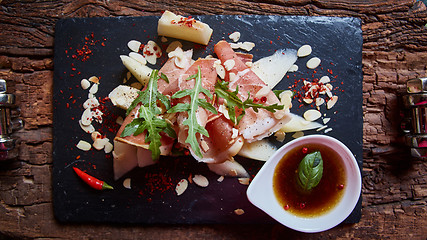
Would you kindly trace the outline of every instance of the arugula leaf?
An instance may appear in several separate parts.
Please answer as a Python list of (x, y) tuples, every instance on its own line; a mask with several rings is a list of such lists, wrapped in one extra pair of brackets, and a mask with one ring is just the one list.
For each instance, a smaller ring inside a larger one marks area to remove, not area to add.
[(171, 107), (169, 99), (158, 91), (158, 80), (161, 78), (168, 82), (168, 78), (162, 72), (160, 78), (158, 74), (158, 70), (153, 70), (151, 74), (145, 90), (138, 92), (138, 96), (131, 104), (127, 110), (126, 115), (127, 115), (140, 103), (147, 106), (151, 110), (156, 114), (160, 114), (161, 112), (157, 105), (157, 100), (160, 100), (165, 106), (167, 110)]
[(145, 142), (149, 142), (149, 149), (151, 152), (153, 160), (157, 160), (160, 155), (161, 137), (160, 133), (164, 132), (173, 138), (176, 138), (176, 134), (171, 125), (163, 119), (159, 118), (153, 113), (149, 107), (143, 105), (138, 109), (139, 116), (126, 126), (120, 136), (124, 137), (132, 135), (136, 136), (146, 131)]
[(199, 106), (215, 114), (218, 114), (215, 108), (209, 103), (204, 99), (199, 99), (199, 94), (202, 93), (206, 95), (210, 99), (212, 98), (212, 94), (206, 89), (202, 87), (201, 70), (199, 65), (198, 72), (194, 75), (192, 75), (186, 80), (195, 79), (194, 89), (189, 89), (181, 90), (175, 93), (172, 97), (172, 99), (181, 98), (188, 96), (190, 96), (190, 103), (179, 103), (173, 107), (168, 110), (168, 113), (184, 112), (188, 112), (188, 118), (182, 123), (189, 127), (188, 132), (188, 136), (185, 142), (189, 144), (196, 155), (202, 158), (203, 156), (201, 152), (199, 144), (197, 141), (196, 134), (199, 133), (209, 138), (209, 134), (207, 130), (197, 122), (196, 113)]
[(145, 142), (149, 144), (149, 149), (151, 152), (153, 160), (157, 160), (160, 155), (161, 137), (160, 133), (164, 132), (172, 138), (176, 138), (176, 133), (170, 124), (163, 119), (157, 117), (161, 112), (157, 105), (157, 100), (163, 103), (167, 109), (170, 108), (170, 100), (162, 94), (158, 92), (157, 83), (160, 77), (161, 78), (168, 82), (166, 75), (162, 74), (159, 78), (158, 70), (153, 70), (150, 76), (150, 78), (144, 91), (140, 91), (138, 96), (132, 103), (128, 109), (126, 115), (127, 115), (136, 107), (140, 105), (138, 112), (132, 122), (126, 125), (120, 136), (124, 137), (133, 135), (136, 136), (146, 131)]
[[(248, 91), (248, 98), (243, 102), (238, 96), (238, 85), (235, 91), (231, 92), (228, 87), (229, 83), (225, 81), (218, 81), (215, 85), (215, 93), (220, 97), (226, 100), (226, 104), (228, 109), (228, 114), (232, 122), (236, 125), (238, 125), (240, 121), (245, 114), (245, 109), (249, 108), (253, 108), (255, 112), (258, 112), (258, 109), (265, 109), (271, 112), (275, 112), (277, 110), (282, 110), (285, 106), (277, 104), (269, 105), (265, 105), (252, 102), (254, 100), (250, 98), (250, 94)], [(241, 109), (241, 114), (238, 116), (236, 116), (236, 108)]]
[(299, 165), (298, 170), (298, 182), (304, 190), (309, 191), (318, 185), (323, 175), (323, 162), (322, 157), (320, 151), (316, 151), (306, 155), (302, 160)]

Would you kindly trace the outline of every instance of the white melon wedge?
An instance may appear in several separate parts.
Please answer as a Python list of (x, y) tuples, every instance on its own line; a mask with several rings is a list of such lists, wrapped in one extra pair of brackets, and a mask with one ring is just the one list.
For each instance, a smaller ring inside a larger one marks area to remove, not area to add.
[(240, 177), (249, 177), (248, 173), (242, 165), (237, 162), (233, 160), (229, 160), (222, 163), (217, 164), (213, 163), (208, 163), (207, 165), (210, 170), (215, 173), (221, 176)]
[(133, 169), (138, 166), (137, 149), (137, 147), (131, 145), (126, 143), (121, 142), (114, 140), (114, 151), (112, 152), (113, 156), (113, 161), (114, 177), (115, 181)]
[(286, 50), (280, 50), (276, 51), (273, 55), (263, 58), (253, 63), (253, 65), (251, 68), (253, 72), (271, 88), (274, 88), (283, 78), (287, 72), (297, 60), (297, 52), (291, 48)]
[(295, 114), (290, 113), (292, 117), (291, 116), (291, 120), (283, 126), (280, 130), (280, 131), (287, 132), (294, 132), (310, 130), (319, 128), (323, 126), (322, 124), (315, 122), (308, 121), (301, 117)]
[(124, 55), (120, 55), (120, 57), (122, 61), (125, 66), (140, 83), (144, 85), (149, 81), (149, 78), (152, 71), (153, 70), (149, 67), (140, 63), (140, 62), (128, 56)]
[(209, 43), (213, 30), (206, 24), (189, 17), (188, 18), (180, 15), (177, 15), (169, 11), (165, 11), (161, 17), (158, 22), (158, 35), (161, 36), (171, 37), (175, 38), (189, 41), (205, 45)]
[(242, 148), (238, 154), (240, 156), (242, 156), (251, 159), (262, 161), (267, 161), (270, 157), (272, 155), (276, 152), (277, 148), (277, 147), (273, 145), (266, 139), (262, 139), (251, 143), (246, 142), (244, 143)]

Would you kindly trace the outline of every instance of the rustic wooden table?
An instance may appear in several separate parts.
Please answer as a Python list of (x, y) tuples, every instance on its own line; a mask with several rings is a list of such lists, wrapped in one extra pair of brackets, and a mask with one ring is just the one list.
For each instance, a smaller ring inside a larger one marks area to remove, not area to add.
[[(400, 123), (399, 95), (405, 90), (405, 80), (420, 76), (427, 76), (427, 8), (421, 1), (409, 0), (366, 0), (266, 1), (239, 1), (235, 0), (197, 1), (162, 0), (156, 1), (99, 1), (95, 0), (63, 1), (24, 1), (0, 0), (0, 78), (7, 80), (9, 89), (18, 96), (21, 115), (26, 127), (14, 134), (22, 140), (19, 146), (19, 158), (12, 163), (0, 165), (0, 239), (18, 238), (27, 239), (39, 238), (110, 239), (288, 239), (296, 238), (323, 239), (355, 239), (425, 239), (427, 235), (427, 161), (411, 158), (403, 144)], [(115, 226), (106, 224), (60, 224), (54, 219), (52, 204), (52, 101), (54, 25), (58, 19), (71, 17), (130, 16), (159, 15), (166, 9), (186, 15), (221, 14), (251, 14), (351, 16), (362, 19), (363, 41), (363, 112), (364, 116), (363, 145), (363, 199), (362, 218), (359, 224), (341, 225), (328, 231), (316, 234), (303, 234), (279, 225), (196, 225)]]

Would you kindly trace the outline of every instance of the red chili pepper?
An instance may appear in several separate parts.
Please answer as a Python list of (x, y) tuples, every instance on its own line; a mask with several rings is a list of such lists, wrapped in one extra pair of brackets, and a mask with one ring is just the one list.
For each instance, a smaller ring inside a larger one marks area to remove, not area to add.
[(73, 167), (74, 170), (78, 176), (90, 186), (95, 189), (98, 190), (113, 189), (113, 187), (103, 181), (100, 180), (93, 177), (86, 173), (75, 167)]

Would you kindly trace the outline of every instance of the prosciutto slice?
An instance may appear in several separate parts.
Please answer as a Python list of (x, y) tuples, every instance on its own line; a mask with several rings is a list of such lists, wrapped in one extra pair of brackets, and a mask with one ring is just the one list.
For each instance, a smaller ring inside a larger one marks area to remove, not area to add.
[[(238, 87), (239, 89), (239, 98), (243, 101), (248, 98), (248, 91), (251, 97), (257, 96), (257, 98), (266, 97), (265, 105), (280, 104), (279, 100), (269, 87), (247, 66), (226, 41), (220, 41), (214, 46), (214, 51), (226, 69), (226, 80), (229, 81), (229, 87), (232, 92)], [(269, 136), (278, 130), (292, 118), (290, 116), (286, 110), (281, 110), (274, 113), (260, 108), (257, 113), (251, 108), (246, 110), (246, 113), (239, 123), (237, 127), (240, 133), (246, 141), (251, 142), (259, 140)]]
[[(188, 148), (195, 159), (201, 162), (214, 163), (221, 163), (232, 159), (240, 150), (243, 144), (243, 139), (237, 134), (233, 134), (233, 126), (232, 122), (221, 114), (215, 115), (203, 108), (199, 107), (197, 111), (197, 120), (200, 125), (206, 128), (209, 134), (209, 137), (203, 136), (199, 134), (196, 136), (202, 151), (203, 157), (201, 158), (196, 155), (185, 141), (188, 135), (188, 127), (181, 123), (188, 117), (188, 113), (178, 113), (177, 120), (179, 128), (178, 137), (178, 142), (182, 144)], [(182, 75), (178, 81), (180, 90), (194, 88), (195, 79), (187, 80), (188, 77), (197, 73), (199, 66), (201, 70), (202, 86), (213, 94), (214, 92), (214, 87), (217, 80), (217, 73), (215, 69), (214, 64), (217, 59), (198, 59), (187, 71), (186, 73)], [(204, 94), (200, 94), (199, 98), (205, 98)], [(184, 101), (189, 101), (189, 98), (181, 100)]]

